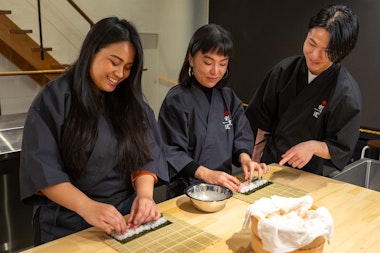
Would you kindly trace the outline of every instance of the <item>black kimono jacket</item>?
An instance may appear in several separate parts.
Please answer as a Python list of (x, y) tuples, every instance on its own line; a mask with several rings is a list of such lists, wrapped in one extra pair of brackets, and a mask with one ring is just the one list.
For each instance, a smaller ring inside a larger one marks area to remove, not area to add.
[[(345, 67), (340, 64), (334, 64), (308, 84), (308, 71), (304, 56), (297, 56), (284, 59), (272, 69), (254, 95), (246, 111), (247, 116), (254, 130), (258, 128), (271, 133), (262, 157), (262, 161), (268, 163), (277, 163), (281, 160), (281, 156), (290, 148), (298, 143), (310, 140), (324, 141), (327, 145), (331, 156), (331, 162), (339, 169), (343, 169), (350, 159), (359, 136), (361, 103), (361, 94), (357, 83)], [(313, 156), (311, 160), (303, 169), (316, 174), (322, 174), (323, 159)]]
[(253, 134), (248, 121), (245, 115), (243, 106), (241, 101), (230, 88), (213, 88), (211, 102), (209, 102), (205, 94), (198, 85), (193, 84), (188, 88), (178, 85), (172, 88), (168, 93), (161, 107), (158, 120), (164, 141), (168, 144), (168, 149), (167, 156), (170, 172), (176, 176), (171, 182), (168, 187), (168, 197), (172, 197), (184, 193), (183, 191), (186, 187), (200, 181), (182, 174), (182, 169), (191, 162), (204, 166), (210, 169), (222, 171), (231, 174), (233, 161), (236, 166), (240, 166), (234, 158), (243, 151), (252, 155), (253, 145)]
[[(81, 178), (73, 181), (67, 173), (60, 154), (59, 145), (64, 127), (64, 123), (70, 108), (71, 94), (66, 78), (63, 76), (49, 83), (42, 89), (33, 102), (28, 112), (24, 128), (20, 169), (20, 187), (21, 199), (26, 202), (32, 202), (35, 206), (36, 213), (39, 217), (36, 226), (40, 226), (42, 243), (73, 233), (90, 226), (77, 214), (47, 199), (36, 194), (43, 188), (65, 182), (70, 182), (89, 197), (97, 201), (114, 205), (123, 215), (128, 213), (134, 197), (134, 191), (129, 176), (126, 180), (116, 169), (115, 156), (117, 152), (117, 141), (107, 121), (103, 118), (99, 122), (98, 136), (86, 166), (86, 174)], [(146, 109), (152, 126), (148, 138), (153, 160), (140, 169), (151, 171), (164, 181), (168, 181), (168, 174), (163, 145), (153, 111), (146, 104)]]

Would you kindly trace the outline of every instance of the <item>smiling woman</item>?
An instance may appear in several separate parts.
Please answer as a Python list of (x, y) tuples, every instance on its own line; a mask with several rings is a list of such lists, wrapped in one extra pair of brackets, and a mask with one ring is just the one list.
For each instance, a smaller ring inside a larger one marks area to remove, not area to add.
[(126, 79), (130, 75), (131, 67), (132, 67), (135, 55), (135, 49), (132, 43), (128, 41), (111, 44), (111, 45), (101, 49), (94, 55), (90, 68), (90, 74), (93, 81), (99, 90), (109, 92), (113, 92), (116, 86)]
[[(108, 233), (121, 234), (144, 223), (157, 220), (160, 216), (153, 198), (153, 188), (158, 179), (167, 180), (167, 169), (164, 160), (162, 143), (153, 111), (143, 100), (141, 88), (141, 77), (143, 69), (143, 53), (140, 39), (136, 29), (130, 22), (112, 17), (102, 19), (91, 28), (84, 41), (77, 61), (57, 79), (47, 84), (40, 92), (32, 103), (25, 122), (21, 157), (20, 173), (21, 197), (25, 202), (34, 202), (36, 212), (34, 216), (35, 244), (44, 243), (92, 226), (98, 227)], [(123, 216), (129, 213), (129, 218), (126, 223)]]
[(232, 164), (243, 169), (246, 179), (252, 179), (256, 172), (259, 177), (267, 170), (266, 165), (253, 162), (250, 157), (253, 149), (253, 135), (240, 100), (230, 88), (226, 87), (229, 79), (229, 60), (233, 53), (233, 43), (230, 33), (221, 26), (214, 24), (209, 24), (201, 27), (194, 33), (189, 43), (179, 77), (179, 85), (173, 87), (167, 94), (162, 104), (158, 119), (163, 138), (168, 147), (167, 154), (168, 163), (171, 180), (167, 188), (167, 199), (183, 194), (185, 189), (200, 182), (224, 186), (236, 192), (240, 184), (239, 180), (232, 175)]

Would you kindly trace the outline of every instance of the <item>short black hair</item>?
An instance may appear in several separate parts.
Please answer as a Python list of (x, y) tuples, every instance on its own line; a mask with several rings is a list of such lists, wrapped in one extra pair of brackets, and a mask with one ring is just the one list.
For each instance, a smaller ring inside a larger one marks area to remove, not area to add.
[(326, 29), (330, 35), (330, 40), (328, 45), (327, 52), (329, 59), (333, 62), (339, 62), (347, 56), (352, 50), (356, 44), (359, 32), (359, 24), (357, 16), (353, 12), (350, 8), (344, 5), (331, 5), (320, 10), (316, 15), (311, 18), (309, 22), (308, 29), (310, 30), (314, 28), (319, 27)]
[[(194, 57), (197, 52), (200, 51), (203, 53), (211, 52), (220, 55), (231, 57), (233, 53), (233, 43), (231, 34), (229, 32), (219, 25), (213, 24), (207, 24), (197, 29), (190, 40), (181, 71), (180, 72), (178, 80), (181, 85), (188, 87), (190, 83), (191, 77), (188, 72), (190, 66), (189, 59), (189, 55)], [(222, 87), (226, 85), (230, 76), (228, 75), (218, 82), (217, 87)], [(226, 69), (229, 70), (229, 64)]]

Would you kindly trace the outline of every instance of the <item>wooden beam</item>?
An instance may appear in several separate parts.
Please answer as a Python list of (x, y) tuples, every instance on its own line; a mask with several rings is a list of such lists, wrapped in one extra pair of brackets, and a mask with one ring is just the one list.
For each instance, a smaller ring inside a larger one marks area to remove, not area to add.
[(9, 10), (0, 10), (0, 14), (7, 15), (7, 14), (11, 14), (11, 11)]
[(39, 46), (38, 48), (31, 48), (32, 52), (39, 52), (44, 51), (44, 52), (48, 51), (52, 51), (52, 48), (42, 48), (42, 50)]
[(56, 69), (54, 70), (40, 70), (22, 71), (8, 71), (0, 72), (0, 76), (7, 76), (24, 75), (37, 75), (54, 74), (59, 74), (65, 71), (65, 69)]
[[(44, 60), (42, 60), (39, 54), (32, 51), (32, 48), (39, 48), (35, 51), (41, 52), (40, 46), (27, 34), (19, 34), (11, 33), (10, 30), (22, 30), (5, 15), (0, 15), (0, 54), (2, 54), (8, 59), (14, 63), (19, 69), (24, 70), (41, 70), (52, 69), (51, 64), (56, 64), (54, 65), (61, 64), (57, 61), (48, 53), (44, 54)], [(32, 73), (31, 78), (41, 85), (45, 85), (48, 81), (56, 78), (58, 74), (34, 75)]]
[(18, 29), (10, 29), (10, 32), (14, 34), (23, 34), (32, 33), (32, 30), (30, 29), (26, 30)]
[(70, 66), (70, 64), (52, 64), (51, 67), (53, 69), (64, 69)]

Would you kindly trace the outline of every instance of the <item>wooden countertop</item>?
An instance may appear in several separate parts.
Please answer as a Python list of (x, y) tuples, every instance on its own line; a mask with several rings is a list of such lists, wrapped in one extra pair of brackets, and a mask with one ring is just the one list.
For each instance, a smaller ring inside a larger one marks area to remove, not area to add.
[[(324, 253), (351, 252), (376, 253), (380, 248), (380, 238), (378, 234), (380, 229), (380, 192), (375, 191), (294, 169), (273, 164), (269, 166), (270, 171), (265, 177), (274, 182), (291, 186), (309, 192), (317, 206), (325, 206), (330, 212), (334, 220), (334, 233), (331, 245), (325, 243)], [(219, 243), (202, 251), (203, 252), (233, 252), (246, 253), (251, 252), (249, 230), (241, 230), (247, 208), (250, 204), (233, 197), (229, 199), (224, 209), (215, 213), (204, 213), (197, 211), (185, 195), (160, 203), (158, 206), (161, 212), (169, 214), (222, 239)], [(77, 233), (25, 251), (29, 253), (62, 252), (100, 252), (104, 253), (117, 251), (104, 242), (104, 232), (96, 228), (91, 228)]]

